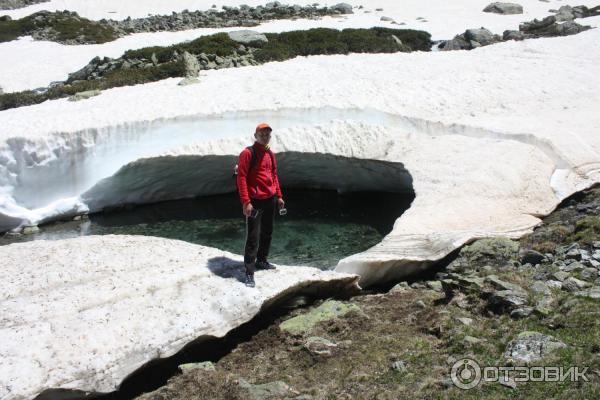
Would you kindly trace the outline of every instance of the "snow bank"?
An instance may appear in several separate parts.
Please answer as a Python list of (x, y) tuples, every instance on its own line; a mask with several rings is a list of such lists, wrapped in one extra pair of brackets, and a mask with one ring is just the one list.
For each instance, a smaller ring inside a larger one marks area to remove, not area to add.
[[(469, 28), (484, 26), (499, 35), (506, 29), (518, 29), (519, 23), (551, 15), (548, 10), (552, 8), (558, 9), (563, 4), (597, 6), (597, 1), (578, 0), (543, 2), (536, 0), (526, 0), (518, 2), (524, 6), (524, 15), (498, 15), (481, 11), (490, 0), (471, 0), (458, 3), (439, 0), (410, 0), (401, 2), (393, 1), (372, 1), (348, 2), (356, 6), (363, 5), (363, 10), (355, 9), (353, 14), (334, 18), (326, 17), (319, 20), (278, 20), (265, 23), (251, 29), (263, 32), (278, 32), (323, 27), (339, 29), (350, 28), (369, 28), (375, 26), (424, 30), (432, 34), (433, 40), (449, 39)], [(45, 87), (51, 82), (65, 80), (70, 73), (80, 69), (96, 56), (103, 57), (120, 57), (126, 50), (152, 46), (165, 46), (220, 32), (235, 30), (240, 28), (221, 29), (199, 29), (187, 31), (133, 34), (109, 43), (94, 45), (66, 46), (51, 42), (34, 41), (29, 37), (0, 44), (0, 59), (12, 61), (0, 64), (0, 86), (7, 92)], [(129, 15), (142, 18), (148, 14), (169, 14), (173, 11), (209, 9), (213, 3), (201, 0), (155, 1), (143, 1), (143, 6), (137, 1), (104, 1), (100, 4), (82, 0), (54, 1), (4, 13), (16, 19), (42, 9), (57, 10), (69, 9), (93, 19), (109, 18), (122, 20)], [(266, 3), (257, 1), (233, 1), (226, 5), (247, 4), (253, 6)], [(404, 25), (396, 25), (380, 20), (381, 16), (387, 16)], [(589, 18), (579, 22), (598, 26), (597, 19)], [(303, 5), (312, 4), (312, 1), (294, 1)], [(374, 10), (383, 7), (383, 12)], [(220, 8), (222, 3), (214, 3)]]
[(256, 272), (256, 288), (246, 288), (242, 282), (243, 264), (241, 257), (214, 249), (174, 240), (149, 237), (111, 236), (93, 236), (57, 241), (41, 241), (0, 247), (3, 268), (0, 272), (2, 321), (0, 332), (0, 398), (7, 400), (32, 398), (47, 388), (64, 388), (98, 392), (113, 392), (126, 376), (151, 360), (170, 356), (197, 338), (223, 336), (232, 329), (250, 320), (263, 309), (279, 299), (303, 293), (317, 295), (347, 293), (357, 288), (355, 276), (310, 268), (280, 266), (277, 270)]

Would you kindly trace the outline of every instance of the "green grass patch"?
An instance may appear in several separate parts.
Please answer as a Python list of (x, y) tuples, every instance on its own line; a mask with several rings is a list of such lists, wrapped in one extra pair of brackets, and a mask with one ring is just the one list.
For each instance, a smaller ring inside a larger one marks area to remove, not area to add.
[(44, 93), (38, 93), (31, 91), (26, 91), (10, 93), (0, 95), (0, 110), (2, 110), (41, 103), (48, 100), (66, 97), (79, 92), (98, 89), (102, 90), (111, 88), (152, 82), (172, 77), (179, 77), (184, 76), (184, 69), (183, 62), (172, 62), (149, 68), (141, 69), (116, 70), (107, 73), (101, 80), (79, 81), (73, 84), (56, 87), (50, 89)]
[(169, 61), (172, 57), (175, 51), (181, 54), (186, 51), (196, 55), (203, 53), (208, 54), (215, 54), (219, 56), (226, 56), (232, 54), (234, 50), (238, 48), (239, 44), (231, 40), (226, 33), (220, 33), (210, 36), (204, 36), (189, 42), (181, 43), (165, 47), (155, 46), (133, 50), (129, 50), (125, 52), (123, 57), (127, 59), (145, 59), (150, 60), (154, 53), (159, 63), (163, 63)]
[(63, 13), (59, 12), (53, 13), (43, 11), (17, 20), (4, 21), (0, 21), (0, 42), (4, 42), (14, 40), (21, 36), (29, 35), (38, 30), (49, 28), (54, 32), (53, 40), (64, 42), (70, 40), (74, 40), (81, 36), (85, 37), (85, 42), (90, 43), (103, 43), (112, 41), (118, 38), (117, 33), (109, 26), (74, 15), (70, 13)]
[[(325, 28), (316, 28), (304, 31), (293, 31), (276, 34), (266, 34), (269, 41), (261, 46), (255, 53), (255, 58), (258, 62), (281, 61), (300, 56), (331, 54), (370, 53), (387, 53), (416, 50), (430, 51), (430, 35), (426, 32), (422, 31), (381, 28), (361, 29), (345, 29), (341, 31)], [(402, 47), (393, 39), (392, 34), (402, 41)]]
[(591, 244), (592, 242), (600, 240), (600, 217), (596, 216), (588, 216), (581, 219), (576, 222), (575, 229), (574, 233), (570, 236), (570, 240), (579, 242), (583, 244)]

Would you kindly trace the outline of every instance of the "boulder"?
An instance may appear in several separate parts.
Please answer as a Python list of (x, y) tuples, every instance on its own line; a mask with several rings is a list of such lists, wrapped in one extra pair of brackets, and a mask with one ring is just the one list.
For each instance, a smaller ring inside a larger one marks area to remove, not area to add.
[[(524, 264), (529, 263), (533, 265), (535, 265), (541, 263), (544, 258), (543, 254), (534, 250), (531, 249), (526, 251), (523, 255), (521, 259), (521, 263)], [(517, 31), (513, 31), (511, 32), (515, 32)], [(505, 38), (505, 40), (509, 40), (507, 39)]]
[(565, 5), (566, 6), (561, 6), (555, 15), (556, 21), (558, 22), (567, 21), (571, 21), (575, 19), (575, 15), (571, 6)]
[(197, 58), (188, 52), (186, 50), (183, 54), (183, 58), (185, 73), (185, 78), (194, 78), (198, 77), (201, 68)]
[(524, 362), (526, 363), (539, 360), (547, 356), (554, 351), (561, 348), (565, 348), (566, 344), (549, 335), (542, 334), (542, 333), (531, 331), (526, 331), (520, 333), (517, 337), (510, 342), (507, 346), (504, 356), (507, 360), (511, 360), (518, 363)]
[(258, 32), (250, 30), (240, 30), (238, 31), (233, 31), (228, 33), (229, 38), (234, 41), (238, 43), (246, 45), (260, 43), (267, 43), (268, 40), (265, 34)]
[(490, 308), (497, 311), (502, 312), (509, 312), (516, 308), (527, 305), (527, 293), (523, 291), (505, 290), (501, 290), (495, 292), (489, 297), (488, 302)]
[(342, 14), (351, 14), (353, 13), (351, 5), (346, 3), (339, 3), (331, 7), (333, 9), (338, 11)]
[(478, 29), (469, 29), (465, 31), (465, 39), (469, 41), (473, 41), (478, 43), (483, 46), (491, 44), (500, 41), (499, 36), (495, 35), (488, 30), (482, 27)]
[(483, 9), (483, 13), (484, 12), (494, 13), (507, 15), (514, 14), (523, 14), (523, 8), (521, 5), (514, 3), (495, 2), (490, 4)]

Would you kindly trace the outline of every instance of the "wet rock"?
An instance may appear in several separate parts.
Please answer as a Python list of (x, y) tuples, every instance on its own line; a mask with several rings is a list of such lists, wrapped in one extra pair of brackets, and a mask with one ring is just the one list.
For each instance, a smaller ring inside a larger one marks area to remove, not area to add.
[(527, 363), (533, 361), (539, 360), (547, 356), (557, 349), (565, 348), (566, 344), (549, 335), (545, 335), (541, 333), (532, 331), (526, 331), (521, 333), (508, 344), (504, 356), (505, 358), (516, 362), (523, 362)]
[(248, 30), (241, 30), (237, 31), (233, 31), (228, 33), (229, 38), (234, 41), (241, 44), (248, 45), (254, 43), (267, 43), (268, 41), (267, 37), (262, 33), (254, 31)]
[(90, 91), (86, 91), (77, 93), (73, 95), (68, 98), (68, 101), (79, 101), (91, 98), (97, 96), (101, 94), (101, 90), (92, 90)]
[(303, 335), (311, 331), (316, 324), (321, 322), (335, 319), (353, 311), (362, 314), (361, 310), (357, 305), (350, 303), (345, 303), (333, 300), (327, 300), (319, 306), (304, 314), (299, 315), (282, 322), (279, 326), (282, 331), (295, 335)]
[(520, 4), (512, 3), (502, 3), (496, 2), (498, 3), (492, 3), (487, 5), (482, 11), (485, 12), (508, 15), (509, 14), (523, 14), (523, 8)]
[[(544, 258), (543, 254), (534, 250), (527, 250), (523, 256), (522, 255), (521, 262), (522, 264), (529, 263), (533, 265), (540, 264)], [(507, 40), (509, 39), (504, 39)]]
[(185, 373), (190, 371), (197, 370), (215, 371), (215, 366), (212, 362), (208, 361), (204, 361), (206, 362), (192, 363), (188, 363), (179, 365), (178, 368), (182, 373)]
[(338, 346), (337, 344), (332, 342), (327, 339), (321, 337), (311, 336), (304, 342), (303, 346), (307, 351), (313, 355), (318, 356), (331, 356), (333, 352)]
[(591, 286), (589, 283), (572, 277), (570, 277), (563, 282), (562, 289), (569, 292), (575, 292)]

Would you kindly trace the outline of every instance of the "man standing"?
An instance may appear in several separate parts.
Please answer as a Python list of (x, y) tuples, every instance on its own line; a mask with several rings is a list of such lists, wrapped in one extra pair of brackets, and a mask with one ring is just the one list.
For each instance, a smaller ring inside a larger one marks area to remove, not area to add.
[(268, 124), (262, 123), (257, 126), (254, 134), (255, 142), (252, 146), (243, 150), (239, 157), (237, 173), (237, 185), (243, 211), (246, 218), (246, 240), (244, 258), (246, 273), (245, 285), (251, 287), (255, 287), (254, 274), (255, 269), (275, 269), (275, 267), (267, 261), (271, 240), (275, 210), (283, 208), (284, 204), (278, 178), (275, 156), (269, 147), (272, 129)]

